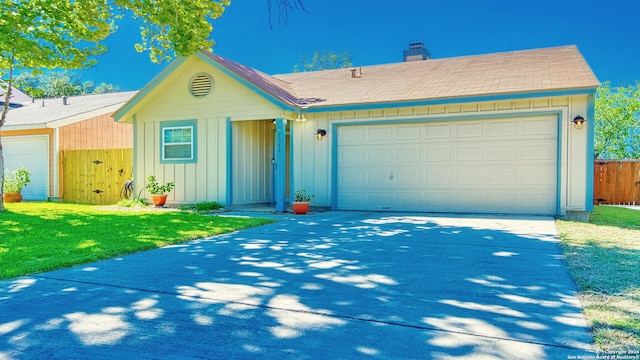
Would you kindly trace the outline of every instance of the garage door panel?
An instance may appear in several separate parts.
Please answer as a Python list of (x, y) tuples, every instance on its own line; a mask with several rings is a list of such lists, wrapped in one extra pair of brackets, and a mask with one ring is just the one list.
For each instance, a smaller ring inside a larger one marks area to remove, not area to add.
[(387, 147), (388, 148), (374, 148), (370, 149), (367, 153), (366, 159), (368, 164), (377, 165), (386, 164), (390, 164), (392, 161), (392, 149)]
[(362, 186), (364, 183), (364, 172), (357, 170), (346, 170), (340, 173), (340, 186), (344, 186), (343, 187), (351, 185), (352, 186)]
[(459, 162), (472, 161), (481, 161), (482, 159), (483, 151), (482, 146), (478, 145), (476, 146), (460, 146), (456, 147), (455, 156), (455, 160)]
[(546, 192), (538, 191), (529, 191), (531, 192), (521, 193), (521, 202), (529, 207), (533, 209), (539, 209), (540, 212), (544, 211), (550, 207), (555, 205), (555, 197), (550, 195)]
[(399, 140), (418, 140), (420, 137), (420, 126), (418, 125), (412, 125), (410, 126), (398, 126), (397, 131), (396, 139)]
[(341, 165), (347, 166), (353, 164), (357, 165), (361, 165), (364, 161), (365, 157), (365, 149), (361, 148), (352, 148), (354, 147), (346, 148), (346, 147), (340, 152), (340, 156), (339, 160)]
[(390, 141), (392, 138), (392, 131), (391, 126), (382, 126), (380, 127), (374, 127), (368, 128), (367, 136), (369, 141), (373, 142), (378, 141)]
[(522, 160), (542, 160), (551, 162), (555, 162), (557, 157), (556, 152), (556, 148), (555, 144), (551, 144), (548, 142), (543, 142), (538, 141), (527, 144), (523, 144), (520, 152)]
[(518, 199), (520, 194), (514, 193), (485, 193), (483, 199), (485, 206), (490, 207), (498, 211), (508, 211), (511, 209), (518, 207), (519, 204)]
[(404, 204), (408, 207), (415, 208), (421, 207), (421, 198), (418, 196), (413, 192), (396, 192), (396, 202)]
[(501, 167), (500, 169), (490, 170), (486, 172), (487, 179), (486, 179), (485, 183), (490, 186), (506, 186), (510, 185), (512, 186), (518, 184), (518, 178), (516, 169), (510, 168), (512, 169)]
[(338, 132), (338, 139), (340, 144), (359, 144), (365, 140), (365, 128), (353, 127), (345, 127)]
[(453, 184), (458, 185), (482, 185), (483, 181), (482, 180), (482, 170), (478, 169), (479, 170), (454, 170), (453, 176), (454, 179)]
[(478, 209), (482, 209), (482, 201), (483, 195), (474, 191), (473, 193), (456, 193), (452, 194), (452, 208), (467, 211), (474, 212)]
[(556, 174), (549, 171), (546, 167), (540, 166), (531, 166), (533, 167), (522, 168), (520, 171), (521, 185), (543, 185), (547, 187), (547, 189), (555, 187), (556, 178)]
[(352, 207), (353, 204), (359, 204), (366, 203), (364, 196), (365, 195), (363, 190), (356, 191), (344, 190), (341, 195), (338, 201), (338, 207), (342, 209), (349, 210), (357, 210), (357, 207)]
[[(420, 174), (421, 172), (419, 168), (409, 169), (399, 170), (395, 172), (394, 183), (395, 185), (400, 186), (406, 186), (408, 185), (414, 187), (418, 186), (422, 183)], [(391, 174), (393, 178), (394, 174)]]
[(522, 132), (521, 136), (534, 136), (555, 137), (556, 130), (556, 121), (550, 118), (545, 119), (524, 119), (522, 123), (523, 123)]
[(425, 136), (423, 137), (428, 140), (447, 139), (451, 138), (451, 124), (429, 124), (423, 126)]
[(391, 199), (393, 196), (390, 191), (383, 192), (379, 191), (380, 192), (368, 193), (365, 196), (367, 197), (368, 201), (374, 208), (379, 209), (386, 209), (391, 207)]
[(463, 123), (459, 123), (455, 125), (455, 138), (478, 138), (482, 137), (483, 133), (483, 124), (480, 122), (474, 122), (472, 123), (468, 122)]
[(417, 146), (399, 146), (396, 151), (395, 159), (397, 162), (408, 163), (412, 162), (416, 163), (420, 162), (420, 148)]
[(442, 146), (436, 147), (432, 146), (425, 148), (425, 154), (424, 158), (426, 162), (446, 163), (450, 162), (451, 158), (451, 148), (443, 145)]
[(424, 209), (429, 209), (432, 211), (446, 211), (451, 208), (451, 196), (449, 193), (437, 192), (426, 192), (425, 197), (424, 205)]
[(514, 143), (509, 144), (489, 145), (488, 144), (486, 153), (487, 155), (487, 161), (495, 162), (498, 161), (513, 161), (517, 160), (518, 154), (518, 146)]
[(385, 186), (390, 184), (390, 176), (391, 170), (369, 170), (366, 172), (365, 185), (368, 186)]
[(516, 121), (515, 120), (511, 121), (489, 121), (486, 123), (487, 135), (488, 137), (497, 138), (511, 137), (516, 136), (517, 126)]
[(449, 169), (435, 168), (437, 169), (430, 169), (426, 170), (426, 180), (425, 185), (429, 186), (438, 185), (447, 185), (451, 184), (451, 173)]

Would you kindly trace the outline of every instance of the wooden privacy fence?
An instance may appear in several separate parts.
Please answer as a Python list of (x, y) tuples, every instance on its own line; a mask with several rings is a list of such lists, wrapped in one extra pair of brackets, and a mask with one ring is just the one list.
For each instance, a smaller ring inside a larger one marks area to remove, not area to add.
[(596, 160), (594, 164), (594, 204), (618, 204), (633, 205), (640, 204), (640, 160)]
[(66, 150), (61, 152), (62, 185), (64, 201), (100, 205), (115, 204), (120, 198), (121, 189), (126, 181), (132, 178), (133, 157), (132, 149), (108, 149), (106, 150)]

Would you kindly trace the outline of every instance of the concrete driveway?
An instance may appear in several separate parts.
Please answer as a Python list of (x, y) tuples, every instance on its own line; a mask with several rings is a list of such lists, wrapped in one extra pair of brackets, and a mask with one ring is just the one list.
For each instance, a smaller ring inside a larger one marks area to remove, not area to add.
[(553, 218), (537, 217), (432, 216), (416, 214), (345, 212), (329, 212), (306, 216), (279, 216), (280, 223), (54, 272), (0, 282), (0, 359), (246, 359), (250, 358), (297, 359), (459, 359), (566, 359), (587, 354), (592, 341), (559, 247)]

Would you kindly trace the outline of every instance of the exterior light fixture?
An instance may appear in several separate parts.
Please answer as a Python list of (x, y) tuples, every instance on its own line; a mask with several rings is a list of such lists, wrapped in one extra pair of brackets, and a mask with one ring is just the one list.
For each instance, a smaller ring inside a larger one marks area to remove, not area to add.
[(298, 115), (296, 119), (296, 121), (302, 121), (302, 122), (306, 121), (306, 119), (302, 113), (298, 113)]
[(317, 129), (316, 136), (318, 140), (322, 140), (323, 137), (326, 136), (327, 133), (326, 130), (322, 129)]
[(584, 124), (585, 120), (580, 114), (573, 119), (573, 123), (575, 124), (576, 129), (582, 129)]

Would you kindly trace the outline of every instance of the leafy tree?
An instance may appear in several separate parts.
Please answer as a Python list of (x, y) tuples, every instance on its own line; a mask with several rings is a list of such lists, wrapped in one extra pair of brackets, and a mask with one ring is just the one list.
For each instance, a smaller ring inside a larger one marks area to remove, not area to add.
[(196, 0), (182, 1), (174, 0), (161, 2), (146, 0), (115, 0), (115, 4), (131, 12), (135, 19), (140, 19), (144, 24), (141, 32), (142, 42), (135, 45), (137, 52), (148, 51), (152, 62), (163, 62), (171, 59), (173, 55), (188, 56), (201, 49), (209, 49), (214, 45), (214, 41), (209, 38), (213, 30), (211, 20), (221, 17), (226, 7), (230, 5), (230, 0)]
[[(104, 53), (107, 47), (99, 43), (116, 30), (115, 21), (129, 14), (143, 22), (141, 29), (141, 43), (134, 45), (138, 51), (148, 51), (152, 62), (162, 62), (175, 56), (188, 56), (201, 49), (208, 49), (215, 43), (210, 38), (213, 28), (210, 21), (220, 18), (231, 0), (191, 0), (187, 1), (171, 0), (164, 1), (134, 0), (1, 0), (0, 6), (0, 79), (4, 78), (5, 96), (4, 105), (0, 114), (0, 130), (4, 124), (9, 107), (14, 71), (32, 69), (74, 69), (87, 67), (96, 63), (94, 56)], [(267, 0), (270, 14), (274, 3), (278, 8), (280, 16), (287, 18), (289, 9), (302, 6), (302, 0)], [(4, 181), (4, 164), (0, 140), (0, 196)], [(4, 205), (0, 197), (0, 211), (4, 211)]]
[(595, 131), (594, 154), (596, 159), (640, 159), (640, 81), (633, 85), (621, 86), (612, 88), (610, 82), (606, 82), (597, 89), (595, 104)]
[[(107, 49), (99, 43), (114, 30), (108, 3), (103, 0), (86, 0), (73, 2), (66, 0), (33, 0), (27, 1), (5, 0), (0, 3), (0, 73), (0, 77), (7, 75), (4, 104), (0, 118), (0, 129), (4, 125), (9, 106), (9, 102), (13, 80), (14, 69), (61, 68), (78, 68), (91, 65), (94, 61), (90, 57), (103, 53)], [(0, 143), (0, 195), (3, 191), (4, 181), (4, 164), (1, 141)], [(0, 198), (0, 211), (4, 211), (4, 203)]]
[(92, 93), (95, 94), (101, 94), (113, 92), (116, 92), (120, 90), (119, 87), (112, 84), (108, 84), (103, 82), (104, 83), (101, 83), (93, 89)]
[(338, 53), (334, 53), (332, 50), (324, 51), (322, 48), (318, 47), (313, 55), (309, 58), (303, 53), (300, 64), (294, 65), (294, 72), (307, 71), (313, 71), (331, 69), (347, 68), (352, 66), (352, 58), (350, 52), (346, 50), (343, 50)]
[(119, 87), (112, 84), (103, 83), (96, 87), (92, 81), (85, 81), (75, 72), (65, 70), (60, 71), (50, 71), (43, 74), (34, 74), (30, 72), (24, 72), (14, 78), (14, 85), (34, 98), (50, 98), (64, 96), (83, 95), (87, 94), (113, 92), (118, 91)]

